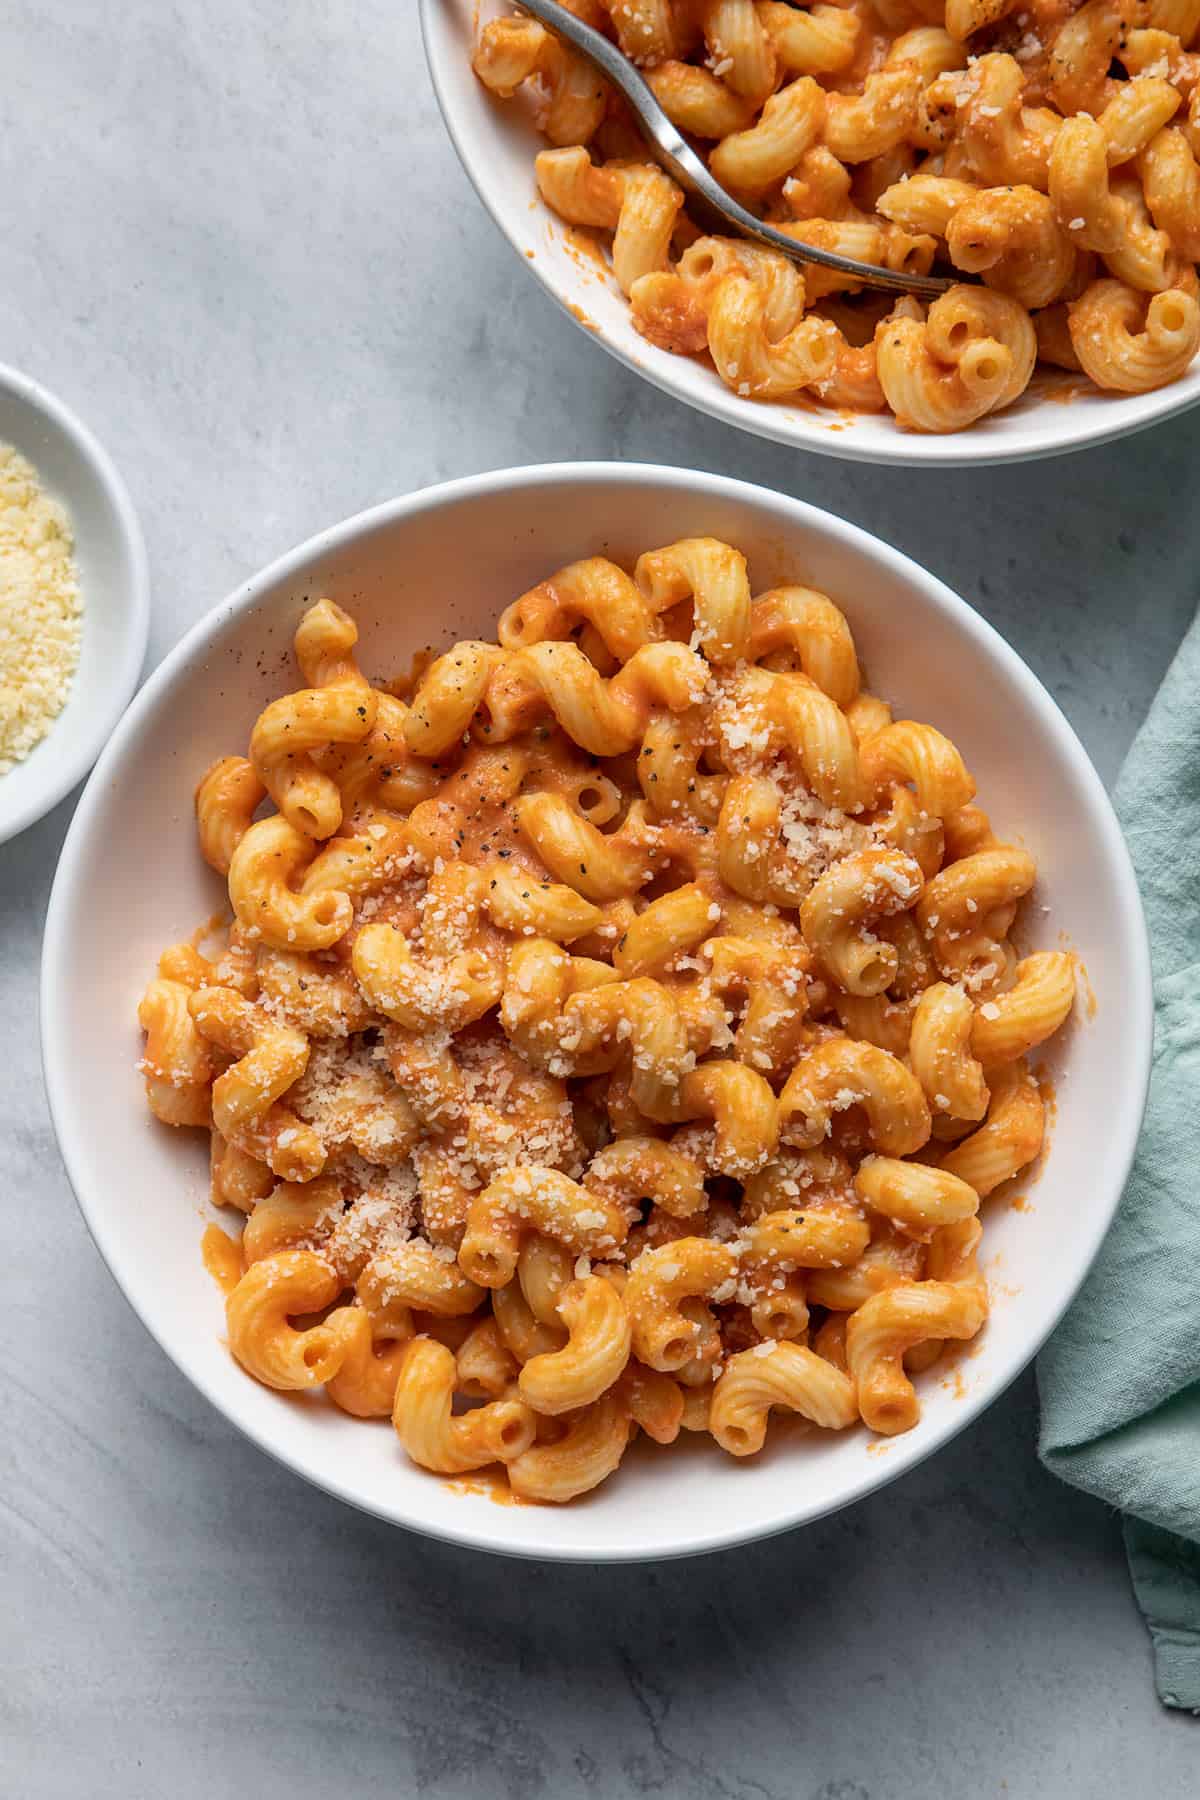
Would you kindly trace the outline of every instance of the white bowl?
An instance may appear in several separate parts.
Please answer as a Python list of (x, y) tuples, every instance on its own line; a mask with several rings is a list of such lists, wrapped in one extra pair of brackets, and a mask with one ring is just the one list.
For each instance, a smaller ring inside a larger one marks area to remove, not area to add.
[[(1016, 654), (964, 603), (912, 562), (856, 528), (802, 503), (726, 478), (651, 467), (577, 464), (485, 474), (391, 502), (321, 534), (254, 578), (198, 625), (151, 677), (113, 736), (78, 807), (62, 856), (47, 916), (42, 983), (42, 1038), (50, 1105), (70, 1177), (98, 1246), (136, 1311), (181, 1370), (253, 1440), (318, 1485), (388, 1520), (476, 1547), (534, 1557), (598, 1560), (668, 1557), (756, 1538), (837, 1509), (912, 1467), (971, 1420), (1028, 1362), (1078, 1287), (1107, 1229), (1134, 1151), (1148, 1074), (1151, 1032), (1149, 963), (1143, 916), (1126, 849), (1100, 781), (1058, 708)], [(169, 1132), (148, 1115), (135, 1063), (141, 1049), (134, 1008), (160, 950), (214, 912), (224, 892), (195, 849), (191, 796), (198, 775), (216, 755), (243, 748), (258, 710), (289, 681), (291, 633), (308, 602), (326, 592), (353, 611), (362, 629), (365, 668), (377, 676), (403, 668), (417, 645), (491, 633), (497, 613), (512, 597), (569, 559), (598, 552), (629, 560), (641, 549), (708, 532), (746, 550), (756, 588), (791, 578), (816, 584), (844, 606), (874, 683), (906, 713), (935, 722), (958, 740), (995, 820), (1027, 842), (1041, 868), (1030, 941), (1055, 945), (1064, 931), (1083, 958), (1099, 1007), (1048, 1058), (1060, 1094), (1051, 1155), (1027, 1211), (986, 1203), (985, 1258), (996, 1304), (987, 1329), (952, 1378), (935, 1372), (922, 1381), (923, 1420), (910, 1434), (879, 1444), (863, 1430), (798, 1439), (784, 1428), (764, 1456), (741, 1464), (696, 1439), (664, 1451), (636, 1444), (616, 1478), (567, 1508), (507, 1507), (457, 1491), (407, 1462), (388, 1425), (356, 1422), (325, 1403), (270, 1393), (236, 1367), (224, 1345), (221, 1295), (200, 1264), (199, 1239), (208, 1212), (206, 1155), (195, 1134)]]
[(149, 585), (143, 537), (126, 488), (104, 449), (62, 402), (20, 372), (0, 365), (0, 443), (15, 446), (35, 467), (44, 488), (67, 508), (73, 530), (84, 610), (79, 662), (65, 707), (42, 740), (22, 763), (0, 778), (0, 844), (42, 817), (87, 773), (136, 687), (146, 649), (149, 624)]
[[(490, 98), (469, 66), (476, 23), (509, 11), (503, 0), (419, 0), (429, 70), (445, 122), (466, 172), (492, 217), (527, 266), (579, 326), (625, 364), (669, 394), (727, 423), (796, 448), (869, 463), (948, 466), (1010, 462), (1051, 456), (1129, 434), (1178, 413), (1200, 400), (1200, 358), (1181, 381), (1136, 397), (1101, 394), (1081, 377), (1039, 371), (1025, 396), (1011, 408), (958, 434), (936, 436), (904, 432), (890, 415), (840, 414), (814, 403), (764, 402), (738, 397), (703, 361), (658, 349), (636, 332), (626, 303), (606, 263), (580, 247), (593, 234), (573, 232), (538, 199), (533, 156), (545, 146), (523, 105)], [(531, 313), (528, 330), (535, 339), (539, 322)]]

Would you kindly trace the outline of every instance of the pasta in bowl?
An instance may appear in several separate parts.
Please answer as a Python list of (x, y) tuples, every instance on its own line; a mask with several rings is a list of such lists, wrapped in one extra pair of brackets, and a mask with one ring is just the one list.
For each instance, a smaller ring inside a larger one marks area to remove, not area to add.
[(436, 88), (459, 153), (493, 215), (551, 292), (613, 352), (677, 396), (762, 435), (861, 460), (956, 463), (1049, 454), (1131, 431), (1192, 403), (1200, 392), (1200, 293), (1196, 279), (1200, 137), (1194, 7), (1134, 0), (945, 8), (872, 0), (799, 8), (764, 0), (571, 2), (639, 64), (662, 107), (704, 154), (728, 190), (796, 239), (897, 270), (963, 275), (933, 304), (856, 290), (843, 276), (722, 235), (704, 235), (676, 185), (652, 161), (620, 103), (581, 58), (535, 21), (498, 6), (426, 0), (423, 26)]
[[(263, 577), (177, 651), (126, 720), (67, 845), (46, 934), (47, 1081), (72, 1176), (100, 1245), (152, 1331), (229, 1415), (309, 1477), (403, 1524), (515, 1552), (589, 1556), (669, 1555), (779, 1528), (861, 1494), (941, 1442), (1027, 1360), (1083, 1273), (1111, 1212), (1136, 1133), (1148, 1046), (1144, 939), (1129, 869), (1097, 781), (1050, 701), (980, 621), (900, 557), (811, 509), (716, 478), (588, 467), (477, 478), (349, 522)], [(96, 894), (141, 865), (151, 843), (164, 878), (120, 953), (80, 988)], [(1039, 1155), (1060, 1038), (1071, 1038), (1051, 1153), (1024, 1210), (1011, 1207), (1012, 1179)], [(1081, 964), (1101, 1001), (1097, 1022), (1068, 1024)], [(1032, 818), (1014, 741), (1044, 771)]]

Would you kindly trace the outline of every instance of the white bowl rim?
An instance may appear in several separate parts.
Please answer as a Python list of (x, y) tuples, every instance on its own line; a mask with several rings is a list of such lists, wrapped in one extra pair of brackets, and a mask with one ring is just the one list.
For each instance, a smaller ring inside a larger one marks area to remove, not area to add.
[[(1142, 1123), (1151, 1069), (1153, 1006), (1149, 938), (1134, 869), (1108, 794), (1078, 737), (1048, 690), (992, 625), (913, 559), (859, 527), (804, 501), (734, 478), (664, 465), (582, 462), (507, 467), (433, 485), (366, 509), (312, 536), (246, 581), (196, 623), (149, 676), (109, 740), (84, 790), (64, 842), (48, 905), (43, 944), (40, 992), (42, 1062), (51, 1118), (72, 1189), (97, 1249), (133, 1311), (175, 1366), (227, 1420), (278, 1463), (364, 1513), (440, 1541), (526, 1560), (601, 1563), (671, 1560), (765, 1539), (840, 1510), (889, 1484), (941, 1448), (992, 1404), (1033, 1359), (1079, 1290), (1110, 1227), (1131, 1167)], [(1117, 900), (1129, 926), (1128, 955), (1136, 1005), (1122, 1022), (1130, 1043), (1131, 1078), (1122, 1112), (1113, 1129), (1111, 1193), (1072, 1241), (1076, 1258), (1069, 1280), (1036, 1335), (1023, 1342), (986, 1384), (969, 1393), (946, 1419), (890, 1441), (900, 1454), (870, 1460), (873, 1466), (829, 1502), (787, 1507), (765, 1522), (738, 1522), (682, 1538), (669, 1549), (603, 1545), (534, 1547), (503, 1541), (503, 1512), (490, 1532), (471, 1524), (466, 1509), (433, 1523), (373, 1504), (346, 1486), (335, 1467), (317, 1472), (301, 1467), (263, 1431), (229, 1411), (216, 1387), (190, 1366), (186, 1352), (156, 1336), (139, 1306), (133, 1278), (126, 1279), (120, 1234), (105, 1224), (102, 1193), (90, 1182), (85, 1143), (74, 1135), (71, 1118), (69, 1003), (57, 976), (71, 897), (80, 880), (86, 823), (103, 794), (106, 781), (147, 712), (231, 618), (253, 607), (264, 592), (377, 528), (478, 497), (553, 484), (571, 485), (599, 480), (632, 487), (688, 485), (717, 497), (754, 504), (765, 494), (803, 523), (843, 542), (853, 551), (890, 565), (896, 574), (921, 586), (936, 605), (977, 640), (984, 655), (1001, 663), (1043, 719), (1090, 794), (1109, 858)]]
[[(1038, 444), (1000, 442), (968, 430), (945, 434), (895, 432), (895, 444), (857, 444), (851, 432), (829, 430), (802, 436), (781, 419), (770, 404), (742, 400), (719, 382), (703, 399), (683, 389), (669, 374), (671, 352), (661, 352), (661, 363), (648, 343), (646, 360), (638, 359), (600, 327), (584, 323), (567, 294), (557, 284), (547, 258), (525, 256), (511, 234), (473, 158), (467, 152), (430, 43), (430, 21), (441, 0), (417, 0), (425, 58), (442, 119), (464, 172), (504, 241), (579, 331), (640, 378), (675, 400), (732, 427), (800, 451), (876, 466), (949, 468), (1003, 466), (1065, 455), (1134, 435), (1200, 404), (1200, 359), (1181, 380), (1145, 394), (1110, 397), (1113, 420), (1057, 405), (1053, 411), (1065, 419), (1050, 441)], [(1144, 417), (1115, 416), (1120, 404), (1131, 401), (1144, 403)]]
[[(131, 569), (130, 590), (124, 616), (118, 674), (106, 694), (96, 696), (96, 703), (87, 707), (88, 727), (80, 732), (72, 753), (46, 760), (47, 777), (43, 784), (9, 816), (0, 816), (0, 844), (6, 843), (43, 817), (89, 772), (136, 689), (146, 653), (150, 622), (150, 591), (148, 561), (142, 530), (126, 485), (106, 449), (63, 401), (31, 377), (16, 368), (0, 363), (0, 388), (5, 388), (46, 416), (69, 438), (94, 474), (103, 493), (116, 534), (121, 541)], [(74, 678), (77, 683), (86, 677), (82, 662)], [(46, 744), (53, 742), (53, 725)]]

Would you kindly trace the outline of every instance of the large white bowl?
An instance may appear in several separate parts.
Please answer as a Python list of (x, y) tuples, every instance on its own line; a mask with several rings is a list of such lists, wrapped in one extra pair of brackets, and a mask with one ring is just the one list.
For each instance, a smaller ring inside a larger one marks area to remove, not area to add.
[(35, 466), (45, 490), (66, 507), (71, 523), (84, 608), (79, 662), (66, 704), (43, 740), (0, 781), (0, 844), (29, 826), (55, 806), (88, 771), (135, 689), (146, 649), (150, 612), (148, 571), (142, 534), (126, 486), (103, 448), (65, 404), (20, 371), (0, 365), (0, 443), (11, 444)]
[[(321, 534), (258, 575), (199, 623), (153, 675), (115, 732), (80, 803), (62, 854), (46, 922), (41, 1026), (50, 1105), (70, 1177), (98, 1246), (135, 1310), (181, 1370), (258, 1444), (320, 1486), (388, 1520), (481, 1548), (537, 1557), (597, 1560), (673, 1556), (755, 1538), (822, 1515), (880, 1486), (935, 1450), (991, 1401), (1030, 1359), (1078, 1287), (1107, 1229), (1134, 1151), (1148, 1074), (1152, 1022), (1148, 954), (1140, 901), (1123, 841), (1099, 779), (1056, 705), (1014, 652), (960, 599), (902, 555), (812, 506), (725, 478), (636, 465), (569, 465), (485, 474), (391, 502)], [(194, 1134), (169, 1132), (148, 1116), (135, 1063), (141, 1049), (134, 1009), (160, 949), (213, 913), (224, 894), (195, 849), (191, 797), (198, 774), (219, 754), (243, 748), (258, 710), (291, 680), (291, 634), (307, 603), (328, 592), (360, 620), (366, 669), (377, 676), (403, 668), (417, 645), (491, 633), (500, 607), (560, 564), (593, 552), (630, 560), (640, 549), (707, 532), (746, 550), (755, 587), (796, 579), (828, 591), (847, 612), (873, 684), (905, 713), (935, 722), (958, 740), (1000, 829), (1020, 834), (1041, 865), (1031, 942), (1056, 945), (1064, 931), (1082, 956), (1099, 1004), (1049, 1058), (1060, 1096), (1051, 1155), (1026, 1211), (986, 1203), (985, 1262), (995, 1295), (992, 1320), (955, 1376), (933, 1373), (922, 1382), (923, 1420), (911, 1434), (880, 1444), (862, 1430), (802, 1439), (782, 1428), (766, 1455), (740, 1464), (696, 1439), (664, 1451), (639, 1443), (613, 1481), (566, 1509), (500, 1507), (481, 1495), (463, 1495), (406, 1462), (388, 1425), (356, 1422), (320, 1401), (284, 1397), (257, 1385), (228, 1356), (220, 1294), (200, 1264), (199, 1241), (207, 1212), (207, 1158)]]
[[(534, 275), (580, 326), (625, 364), (669, 394), (729, 424), (798, 448), (864, 462), (943, 466), (1010, 462), (1056, 455), (1140, 430), (1200, 402), (1200, 358), (1183, 380), (1145, 395), (1103, 395), (1079, 377), (1038, 372), (1026, 395), (1011, 408), (958, 434), (935, 436), (904, 432), (890, 415), (839, 414), (815, 404), (767, 403), (738, 397), (704, 361), (659, 350), (639, 335), (609, 267), (582, 247), (590, 236), (567, 228), (538, 198), (532, 165), (537, 150), (545, 147), (521, 103), (501, 103), (487, 94), (470, 69), (475, 23), (509, 11), (503, 0), (419, 0), (429, 68), (445, 122), (464, 167), (491, 216)], [(538, 320), (531, 314), (528, 329), (536, 336)]]

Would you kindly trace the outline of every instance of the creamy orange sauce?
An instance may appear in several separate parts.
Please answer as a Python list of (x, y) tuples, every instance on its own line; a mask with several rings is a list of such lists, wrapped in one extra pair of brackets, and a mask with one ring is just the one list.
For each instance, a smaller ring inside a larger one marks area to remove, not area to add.
[[(1004, 1268), (1004, 1256), (998, 1251), (987, 1265), (986, 1274), (987, 1287), (991, 1311), (996, 1312), (1006, 1305), (1020, 1299), (1023, 1290), (1020, 1285), (1001, 1279)], [(966, 1357), (978, 1353), (974, 1346), (979, 1344), (979, 1338), (970, 1341), (972, 1347), (965, 1349), (961, 1354)]]
[(416, 650), (411, 657), (409, 668), (384, 685), (384, 690), (405, 702), (409, 702), (421, 680), (435, 658), (435, 653), (432, 647), (427, 645)]
[(1063, 371), (1058, 377), (1040, 371), (1036, 380), (1030, 384), (1030, 397), (1040, 402), (1062, 405), (1069, 405), (1080, 399), (1096, 395), (1099, 390), (1084, 376)]
[[(981, 1332), (972, 1340), (947, 1342), (937, 1368), (940, 1387), (955, 1399), (965, 1399), (969, 1389), (967, 1376), (963, 1373), (961, 1365), (978, 1357), (986, 1346), (986, 1332)], [(995, 1289), (989, 1284), (990, 1291), (994, 1295)]]
[(505, 1470), (498, 1468), (485, 1468), (471, 1473), (453, 1477), (443, 1483), (447, 1491), (457, 1494), (483, 1497), (498, 1505), (515, 1507), (534, 1504), (515, 1495), (510, 1488)]
[(777, 401), (767, 400), (753, 400), (752, 405), (777, 405), (782, 409), (811, 416), (815, 415), (828, 420), (828, 408), (821, 402), (802, 393), (793, 393)]
[(241, 1279), (244, 1272), (241, 1246), (239, 1242), (230, 1238), (217, 1224), (208, 1224), (201, 1239), (201, 1255), (205, 1267), (227, 1298)]
[(1098, 1002), (1096, 994), (1086, 967), (1082, 960), (1077, 958), (1077, 970), (1084, 987), (1085, 999), (1084, 1012), (1088, 1021), (1093, 1022), (1098, 1012)]
[(612, 279), (612, 270), (599, 240), (588, 231), (571, 225), (561, 232), (564, 249), (574, 262), (593, 277), (598, 273), (606, 282)]
[(964, 1400), (967, 1395), (967, 1386), (960, 1369), (956, 1366), (947, 1371), (940, 1385), (954, 1400)]
[[(1053, 1076), (1047, 1068), (1039, 1067), (1030, 1071), (1044, 1108), (1044, 1132), (1042, 1149), (1032, 1163), (1018, 1173), (1025, 1187), (1035, 1187), (1043, 1178), (1051, 1148), (1051, 1141), (1058, 1122), (1057, 1087)], [(1011, 1194), (1005, 1192), (1006, 1184), (996, 1191), (1012, 1211), (1034, 1211), (1027, 1195), (1021, 1193)]]
[(599, 333), (599, 326), (574, 302), (566, 302), (566, 308), (582, 327), (594, 333)]
[(866, 1448), (867, 1454), (881, 1456), (887, 1453), (892, 1447), (890, 1440), (877, 1439), (867, 1443)]

